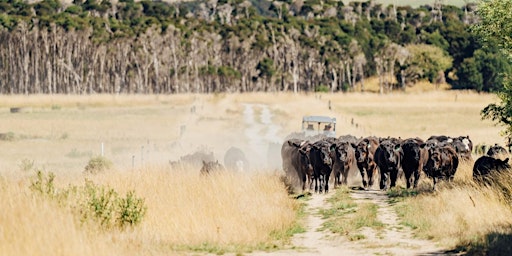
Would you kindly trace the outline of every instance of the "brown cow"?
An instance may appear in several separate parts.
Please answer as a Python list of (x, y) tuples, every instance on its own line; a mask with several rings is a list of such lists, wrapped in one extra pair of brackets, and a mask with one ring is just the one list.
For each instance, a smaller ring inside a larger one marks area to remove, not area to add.
[[(428, 152), (428, 159), (426, 163), (423, 168), (424, 172), (431, 178), (433, 179), (433, 190), (437, 189), (436, 188), (436, 184), (438, 179), (452, 181), (457, 170), (459, 162), (458, 156), (454, 148), (450, 145), (437, 145), (427, 148)], [(421, 146), (424, 147), (424, 145)]]
[(335, 156), (333, 166), (333, 172), (335, 180), (334, 186), (337, 187), (337, 185), (347, 185), (347, 180), (349, 171), (351, 167), (355, 160), (355, 153), (354, 149), (348, 141), (336, 141)]

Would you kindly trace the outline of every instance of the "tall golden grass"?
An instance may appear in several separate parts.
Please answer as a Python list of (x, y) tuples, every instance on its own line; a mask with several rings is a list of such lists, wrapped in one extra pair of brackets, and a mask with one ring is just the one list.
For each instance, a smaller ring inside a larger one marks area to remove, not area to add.
[(443, 183), (437, 191), (431, 192), (432, 182), (425, 177), (419, 187), (419, 195), (409, 198), (398, 204), (397, 209), (402, 218), (403, 222), (412, 226), (419, 237), (436, 240), (445, 247), (479, 254), (498, 249), (502, 253), (510, 254), (511, 250), (505, 247), (495, 248), (495, 244), (502, 243), (497, 239), (489, 239), (490, 235), (501, 234), (509, 243), (512, 230), (512, 210), (511, 206), (512, 184), (512, 173), (506, 173), (494, 176), (489, 183), (485, 184), (474, 181), (472, 175), (473, 161), (462, 162), (459, 167), (453, 183)]
[[(296, 223), (297, 203), (289, 197), (278, 175), (269, 172), (248, 174), (223, 172), (201, 177), (196, 169), (173, 170), (161, 167), (151, 167), (144, 169), (124, 172), (109, 171), (86, 178), (93, 182), (107, 186), (122, 194), (134, 189), (137, 196), (145, 199), (147, 213), (140, 225), (126, 230), (102, 230), (91, 224), (80, 224), (76, 216), (72, 215), (71, 210), (61, 207), (55, 202), (30, 192), (28, 179), (16, 180), (7, 177), (1, 182), (0, 199), (4, 205), (0, 215), (1, 230), (0, 249), (3, 255), (146, 255), (150, 254), (165, 255), (182, 250), (211, 250), (215, 252), (229, 251), (242, 252), (249, 250), (283, 245), (288, 238), (272, 236), (273, 233), (284, 233)], [(58, 189), (64, 189), (66, 183), (76, 185), (81, 183), (80, 176), (74, 177), (68, 176), (61, 179), (57, 176)]]

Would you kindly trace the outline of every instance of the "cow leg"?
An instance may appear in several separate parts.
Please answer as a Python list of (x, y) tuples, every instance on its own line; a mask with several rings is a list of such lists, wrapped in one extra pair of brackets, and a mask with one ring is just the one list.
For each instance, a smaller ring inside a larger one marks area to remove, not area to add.
[(306, 187), (307, 177), (307, 175), (306, 174), (301, 174), (302, 177), (301, 178), (302, 191), (303, 193)]
[(413, 181), (413, 175), (408, 171), (406, 172), (404, 171), (405, 176), (406, 180), (406, 186), (408, 190), (411, 186)]
[(377, 169), (376, 167), (369, 167), (368, 170), (368, 186), (371, 187), (373, 186), (374, 182), (374, 178), (376, 175), (375, 173)]
[(362, 178), (363, 187), (366, 189), (367, 187), (367, 183), (366, 170), (363, 168), (359, 168), (360, 173)]
[(329, 190), (329, 178), (330, 174), (326, 175), (325, 176), (325, 181), (324, 179), (325, 185), (324, 193), (327, 194)]
[(381, 172), (380, 189), (383, 190), (387, 190), (387, 186), (388, 178), (389, 174), (386, 172), (381, 171)]
[(350, 169), (344, 166), (341, 172), (342, 174), (342, 185), (348, 185), (348, 170)]
[(435, 177), (433, 177), (433, 189), (435, 192), (436, 188), (437, 178)]
[(390, 187), (394, 187), (396, 186), (396, 182), (398, 177), (398, 174), (399, 170), (398, 169), (394, 169), (390, 171), (391, 181)]
[(320, 175), (319, 176), (319, 187), (318, 192), (321, 194), (323, 192), (324, 180), (324, 175), (322, 174)]
[(419, 169), (418, 171), (417, 169), (414, 173), (414, 188), (417, 188), (417, 185), (419, 181), (420, 175)]

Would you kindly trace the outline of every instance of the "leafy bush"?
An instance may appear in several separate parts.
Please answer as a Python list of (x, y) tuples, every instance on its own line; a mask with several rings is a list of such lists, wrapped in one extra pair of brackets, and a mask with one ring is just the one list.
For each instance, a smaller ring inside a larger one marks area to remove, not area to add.
[(33, 180), (30, 186), (31, 190), (56, 201), (61, 206), (69, 208), (77, 215), (82, 223), (90, 221), (97, 223), (102, 227), (107, 229), (118, 228), (123, 228), (136, 225), (140, 223), (145, 215), (147, 208), (145, 205), (144, 199), (136, 197), (134, 191), (128, 191), (125, 197), (120, 197), (118, 193), (113, 189), (105, 186), (95, 184), (87, 179), (84, 186), (71, 186), (63, 190), (57, 191), (54, 184), (55, 175), (52, 172), (46, 175), (41, 171), (37, 171), (36, 176)]
[(90, 159), (88, 163), (85, 167), (84, 173), (89, 174), (94, 174), (105, 171), (105, 170), (110, 169), (113, 165), (111, 161), (106, 158), (102, 156), (98, 156)]
[(330, 91), (330, 88), (328, 86), (324, 85), (320, 85), (316, 87), (315, 90), (317, 92), (322, 92), (326, 93)]

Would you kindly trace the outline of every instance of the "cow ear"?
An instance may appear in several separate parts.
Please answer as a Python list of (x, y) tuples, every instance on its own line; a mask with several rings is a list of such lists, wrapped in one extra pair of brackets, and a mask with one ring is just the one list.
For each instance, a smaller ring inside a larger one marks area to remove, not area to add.
[(509, 160), (509, 158), (505, 158), (507, 159), (503, 160), (504, 163), (507, 163)]
[(395, 145), (394, 150), (395, 151), (400, 151), (401, 150), (401, 146), (402, 145), (399, 144)]
[(350, 144), (355, 150), (357, 147), (358, 146), (354, 143), (350, 143)]
[(331, 144), (330, 148), (328, 149), (332, 152), (335, 151), (336, 147), (336, 144)]

